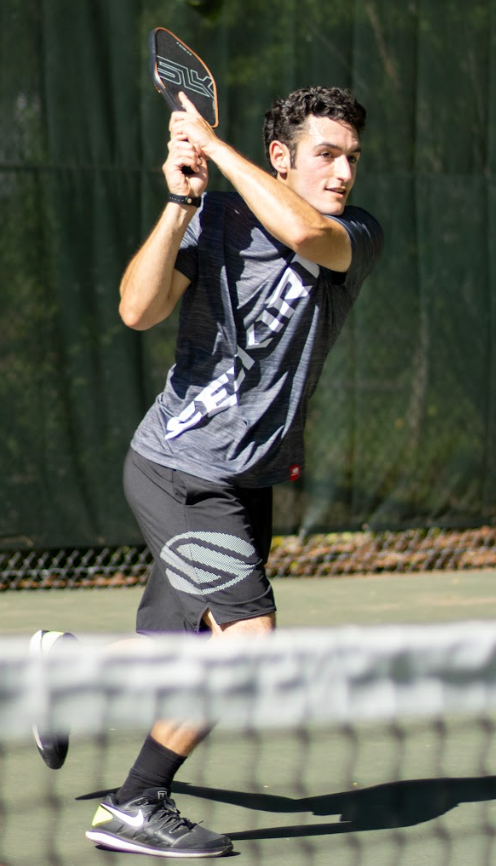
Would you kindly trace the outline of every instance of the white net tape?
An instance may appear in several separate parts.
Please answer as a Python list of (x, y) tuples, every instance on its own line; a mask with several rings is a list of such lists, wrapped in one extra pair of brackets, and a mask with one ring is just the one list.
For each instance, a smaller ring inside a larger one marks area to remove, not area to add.
[(468, 622), (444, 625), (359, 628), (349, 627), (332, 630), (282, 630), (262, 639), (208, 640), (202, 637), (175, 635), (154, 640), (136, 639), (116, 647), (110, 643), (112, 638), (83, 637), (78, 643), (69, 642), (43, 659), (30, 657), (28, 639), (0, 639), (0, 731), (2, 737), (26, 737), (33, 722), (49, 729), (95, 734), (111, 726), (147, 728), (159, 717), (210, 723), (215, 722), (234, 728), (290, 728), (320, 722), (350, 723), (366, 719), (388, 720), (410, 716), (437, 717), (455, 713), (484, 714), (496, 707), (496, 624), (489, 622)]

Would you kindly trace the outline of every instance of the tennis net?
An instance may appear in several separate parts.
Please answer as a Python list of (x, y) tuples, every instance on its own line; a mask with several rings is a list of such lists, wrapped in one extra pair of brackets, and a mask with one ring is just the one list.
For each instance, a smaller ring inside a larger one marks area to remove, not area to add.
[[(139, 855), (108, 853), (93, 847), (84, 836), (101, 795), (120, 786), (155, 718), (170, 718), (217, 726), (184, 765), (172, 793), (184, 815), (231, 837), (243, 864), (349, 864), (418, 866), (419, 861), (431, 864), (490, 864), (495, 858), (496, 790), (494, 727), (496, 718), (496, 626), (488, 621), (445, 625), (281, 631), (261, 640), (206, 641), (201, 637), (175, 636), (153, 641), (133, 641), (115, 648), (113, 635), (82, 638), (43, 660), (30, 657), (26, 638), (0, 639), (0, 866), (32, 866), (33, 862), (57, 866), (104, 863), (137, 865)], [(71, 731), (71, 746), (65, 766), (56, 772), (46, 769), (30, 739), (33, 722), (56, 731)]]

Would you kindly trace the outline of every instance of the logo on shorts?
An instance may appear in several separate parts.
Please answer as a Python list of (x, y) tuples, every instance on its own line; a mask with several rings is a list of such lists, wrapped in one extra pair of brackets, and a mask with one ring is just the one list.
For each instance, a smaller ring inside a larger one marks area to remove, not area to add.
[(295, 464), (290, 467), (290, 481), (295, 481), (299, 478), (301, 473), (301, 469), (299, 465)]
[(252, 574), (259, 561), (256, 551), (252, 544), (231, 534), (205, 531), (185, 533), (175, 536), (163, 547), (160, 555), (165, 564), (167, 576), (171, 584), (175, 589), (191, 595), (206, 595), (229, 587), (244, 580)]

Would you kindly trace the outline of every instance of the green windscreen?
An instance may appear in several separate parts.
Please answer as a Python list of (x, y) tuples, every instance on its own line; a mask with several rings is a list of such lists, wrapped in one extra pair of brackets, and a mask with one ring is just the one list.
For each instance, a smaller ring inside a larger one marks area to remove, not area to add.
[[(171, 29), (203, 57), (217, 80), (221, 135), (251, 159), (263, 163), (262, 117), (272, 98), (305, 84), (334, 84), (352, 88), (369, 113), (353, 202), (370, 210), (382, 223), (387, 238), (383, 257), (363, 291), (330, 358), (312, 404), (307, 429), (307, 467), (304, 479), (276, 490), (275, 528), (279, 533), (367, 527), (471, 526), (492, 522), (496, 511), (496, 318), (495, 255), (496, 205), (496, 18), (491, 0), (418, 0), (395, 4), (388, 0), (270, 0), (228, 0), (223, 4), (146, 0), (2, 0), (0, 7), (0, 407), (1, 547), (47, 547), (135, 544), (141, 537), (122, 494), (121, 467), (133, 430), (163, 385), (174, 354), (175, 319), (142, 334), (127, 329), (118, 317), (119, 282), (126, 265), (160, 215), (166, 192), (161, 166), (166, 157), (169, 116), (148, 75), (147, 34), (156, 25)], [(210, 188), (228, 188), (214, 170)]]

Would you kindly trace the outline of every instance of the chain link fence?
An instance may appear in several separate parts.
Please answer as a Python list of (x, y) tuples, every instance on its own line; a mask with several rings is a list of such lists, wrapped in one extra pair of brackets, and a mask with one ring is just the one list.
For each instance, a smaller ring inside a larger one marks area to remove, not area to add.
[[(301, 577), (320, 577), (386, 573), (411, 573), (424, 571), (496, 568), (496, 526), (468, 530), (412, 529), (401, 532), (342, 532), (301, 537), (295, 536), (279, 536), (274, 539), (267, 569), (270, 578)], [(124, 587), (145, 585), (152, 565), (152, 558), (148, 548), (140, 546), (123, 546), (115, 548), (77, 550), (0, 552), (0, 591), (13, 590)]]

